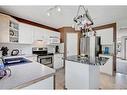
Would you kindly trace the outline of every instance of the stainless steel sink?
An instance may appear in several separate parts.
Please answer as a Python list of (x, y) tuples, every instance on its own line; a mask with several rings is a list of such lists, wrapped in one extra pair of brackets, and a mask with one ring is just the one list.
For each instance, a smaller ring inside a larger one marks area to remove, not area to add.
[(7, 66), (17, 65), (24, 64), (32, 62), (32, 61), (29, 60), (23, 57), (19, 57), (17, 58), (8, 58), (4, 59), (4, 65)]

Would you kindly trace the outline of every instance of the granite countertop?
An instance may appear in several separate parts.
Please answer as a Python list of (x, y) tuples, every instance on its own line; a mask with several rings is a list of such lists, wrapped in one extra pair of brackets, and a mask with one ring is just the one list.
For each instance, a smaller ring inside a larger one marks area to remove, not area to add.
[(53, 53), (56, 54), (65, 54), (63, 53), (57, 52), (59, 53)]
[(54, 75), (55, 74), (55, 70), (53, 69), (38, 63), (39, 62), (37, 62), (30, 60), (33, 62), (29, 63), (17, 65), (11, 66), (8, 67), (11, 69), (11, 75), (10, 77), (6, 77), (0, 80), (0, 89), (19, 89), (25, 87), (26, 87), (32, 84), (43, 80)]
[(100, 54), (98, 55), (105, 56), (113, 56), (113, 54)]
[(82, 58), (77, 55), (72, 55), (74, 56), (69, 56), (66, 58), (65, 59), (65, 60), (72, 61), (84, 64), (93, 65), (100, 65), (98, 66), (103, 65), (107, 62), (107, 60), (110, 58), (102, 57), (97, 58), (99, 57), (96, 58), (96, 63), (90, 63), (90, 62), (89, 58), (85, 57), (84, 59), (84, 57)]

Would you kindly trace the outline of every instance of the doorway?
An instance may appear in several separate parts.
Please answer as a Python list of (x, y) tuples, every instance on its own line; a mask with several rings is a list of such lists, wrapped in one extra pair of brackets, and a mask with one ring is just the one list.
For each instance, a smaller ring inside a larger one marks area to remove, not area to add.
[[(108, 47), (106, 46), (110, 47), (111, 45), (112, 49), (111, 47), (112, 52), (111, 55), (109, 53), (109, 56), (112, 56), (111, 60), (112, 59), (113, 60), (109, 63), (112, 63), (110, 64), (105, 65), (107, 69), (108, 66), (111, 66), (110, 70), (111, 69), (110, 72), (111, 70), (112, 74), (113, 75), (115, 75), (116, 71), (116, 23), (110, 23), (112, 24), (101, 25), (103, 26), (94, 27), (94, 29), (96, 32), (96, 33), (100, 31), (104, 31), (102, 32), (104, 33), (100, 32), (102, 36), (102, 38), (101, 42), (102, 40), (101, 45), (102, 43), (104, 47)], [(107, 32), (111, 32), (112, 33), (112, 37), (110, 33)], [(107, 30), (109, 29), (112, 29), (112, 31)], [(102, 48), (103, 50), (102, 51), (106, 50), (104, 49), (106, 48)], [(106, 71), (110, 71), (109, 70), (105, 69)], [(105, 55), (103, 52), (102, 55)]]
[(66, 56), (78, 55), (78, 33), (74, 33), (73, 31), (73, 33), (69, 32), (67, 33), (66, 34)]

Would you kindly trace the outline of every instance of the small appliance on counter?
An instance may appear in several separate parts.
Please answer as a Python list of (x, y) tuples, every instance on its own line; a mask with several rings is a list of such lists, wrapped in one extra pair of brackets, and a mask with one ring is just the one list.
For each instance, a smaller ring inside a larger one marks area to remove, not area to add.
[(2, 47), (1, 49), (2, 53), (2, 56), (7, 56), (8, 54), (8, 50), (10, 50), (6, 47)]
[(56, 53), (64, 53), (64, 43), (60, 43), (58, 44), (51, 44), (47, 46), (48, 50), (48, 52), (55, 54)]
[(59, 46), (56, 46), (55, 48), (55, 52), (58, 53), (59, 53)]
[(2, 78), (11, 76), (11, 70), (7, 67), (4, 66), (4, 62), (2, 58), (0, 58), (0, 79), (2, 79)]
[(19, 54), (19, 50), (18, 49), (14, 49), (13, 51), (12, 49), (11, 56), (17, 56)]
[(47, 46), (48, 53), (51, 53), (56, 54), (54, 53), (59, 53), (59, 46), (56, 44), (52, 44)]

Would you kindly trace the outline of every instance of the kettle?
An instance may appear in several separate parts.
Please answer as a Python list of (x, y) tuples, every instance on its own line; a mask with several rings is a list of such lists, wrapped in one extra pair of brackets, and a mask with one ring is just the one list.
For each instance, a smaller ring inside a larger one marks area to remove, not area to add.
[(13, 51), (12, 49), (11, 56), (15, 56), (19, 54), (19, 50), (18, 49), (14, 49)]
[(4, 66), (4, 62), (2, 58), (0, 58), (0, 79), (5, 78), (3, 77), (9, 76), (7, 77), (11, 76), (11, 70), (7, 67)]

